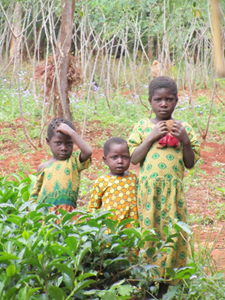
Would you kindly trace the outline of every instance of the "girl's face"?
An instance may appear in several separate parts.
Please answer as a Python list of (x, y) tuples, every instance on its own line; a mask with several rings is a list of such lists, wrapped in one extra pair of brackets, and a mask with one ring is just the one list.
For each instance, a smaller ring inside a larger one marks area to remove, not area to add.
[(46, 139), (47, 143), (50, 147), (54, 158), (57, 160), (65, 160), (71, 156), (73, 149), (73, 142), (70, 136), (64, 134), (60, 132), (55, 132), (50, 141), (47, 137)]
[(167, 88), (161, 88), (155, 90), (153, 95), (151, 99), (149, 99), (153, 112), (157, 115), (155, 119), (158, 121), (167, 120), (171, 119), (171, 116), (176, 106), (177, 102), (177, 97)]
[(109, 153), (105, 156), (103, 156), (103, 160), (106, 165), (108, 165), (110, 172), (111, 175), (123, 175), (125, 171), (129, 168), (130, 162), (130, 156), (127, 144), (123, 143), (124, 144), (111, 144)]

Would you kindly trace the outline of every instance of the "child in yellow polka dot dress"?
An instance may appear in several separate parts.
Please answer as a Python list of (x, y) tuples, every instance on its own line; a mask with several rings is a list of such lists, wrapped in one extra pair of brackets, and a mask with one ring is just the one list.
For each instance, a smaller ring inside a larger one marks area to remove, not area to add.
[[(104, 150), (103, 162), (109, 167), (110, 173), (106, 175), (102, 176), (95, 181), (92, 193), (91, 199), (88, 205), (88, 210), (97, 209), (102, 208), (102, 210), (107, 210), (114, 209), (113, 215), (114, 213), (113, 219), (120, 221), (124, 219), (138, 219), (136, 201), (136, 175), (129, 171), (127, 171), (130, 165), (130, 156), (126, 140), (119, 137), (113, 137), (105, 142), (103, 152)], [(125, 227), (131, 227), (130, 223)]]

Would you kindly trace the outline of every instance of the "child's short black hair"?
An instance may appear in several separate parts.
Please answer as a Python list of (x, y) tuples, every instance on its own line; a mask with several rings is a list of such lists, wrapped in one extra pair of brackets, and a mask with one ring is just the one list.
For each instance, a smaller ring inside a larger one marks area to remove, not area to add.
[(62, 118), (56, 118), (52, 120), (48, 126), (47, 133), (47, 137), (50, 141), (56, 131), (57, 128), (59, 127), (60, 123), (64, 123), (68, 125), (70, 127), (75, 131), (75, 127), (73, 123), (70, 121), (66, 119)]
[(152, 80), (149, 85), (149, 100), (151, 100), (154, 94), (155, 90), (163, 88), (167, 88), (168, 89), (173, 93), (177, 100), (178, 98), (178, 91), (177, 86), (174, 80), (168, 77), (164, 76), (159, 76)]
[(120, 137), (111, 137), (113, 138), (109, 138), (105, 143), (103, 147), (103, 152), (105, 157), (106, 157), (110, 150), (110, 146), (113, 144), (126, 144), (128, 149), (127, 141), (124, 139)]

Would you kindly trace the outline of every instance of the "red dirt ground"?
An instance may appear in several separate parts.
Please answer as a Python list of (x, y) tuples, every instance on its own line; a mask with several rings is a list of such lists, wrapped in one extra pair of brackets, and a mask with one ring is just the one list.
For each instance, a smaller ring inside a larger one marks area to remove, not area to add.
[[(224, 187), (225, 179), (225, 152), (225, 145), (221, 143), (221, 139), (216, 142), (201, 142), (201, 156), (203, 163), (198, 166), (195, 170), (194, 177), (189, 183), (190, 187), (186, 194), (188, 206), (188, 212), (191, 218), (191, 226), (195, 234), (195, 243), (197, 255), (202, 255), (205, 249), (211, 250), (211, 255), (215, 263), (217, 269), (221, 270), (225, 273), (225, 219), (225, 214), (221, 214), (225, 207), (225, 199), (216, 187)], [(33, 150), (26, 140), (19, 142), (26, 146), (27, 152), (21, 155), (20, 146), (22, 145), (5, 138), (0, 145), (1, 155), (0, 160), (0, 176), (4, 176), (12, 172), (22, 171), (28, 174), (34, 173), (40, 163), (50, 158), (47, 145), (37, 151)], [(102, 149), (97, 147), (94, 141), (101, 140), (104, 133), (104, 140), (111, 136), (111, 129), (101, 130), (100, 123), (96, 121), (88, 124), (84, 139), (92, 146), (93, 152), (93, 164), (92, 168), (84, 172), (85, 176), (92, 180), (99, 176), (99, 172), (107, 172), (103, 169), (102, 158)], [(10, 136), (16, 136), (18, 128), (21, 128), (21, 120), (17, 119), (14, 124), (4, 122), (0, 124), (0, 135), (4, 135), (3, 128), (10, 128)], [(79, 202), (81, 206), (87, 203), (87, 198), (82, 198)], [(134, 170), (138, 175), (139, 167), (131, 165), (130, 169)], [(78, 124), (75, 124), (79, 134), (81, 133), (81, 129)]]

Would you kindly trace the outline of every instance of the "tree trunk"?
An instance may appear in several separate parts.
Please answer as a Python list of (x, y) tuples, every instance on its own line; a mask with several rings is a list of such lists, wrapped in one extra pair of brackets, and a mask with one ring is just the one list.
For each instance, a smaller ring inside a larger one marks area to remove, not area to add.
[(72, 115), (70, 109), (70, 104), (68, 96), (69, 87), (68, 84), (68, 79), (67, 77), (69, 65), (69, 60), (71, 45), (72, 32), (73, 22), (73, 18), (75, 7), (75, 0), (61, 0), (62, 10), (62, 17), (60, 34), (59, 55), (59, 62), (60, 60), (59, 69), (59, 82), (58, 86), (56, 90), (60, 87), (59, 93), (56, 91), (54, 99), (54, 114), (56, 118), (62, 116), (72, 121)]
[(148, 52), (149, 60), (152, 61), (153, 57), (154, 41), (153, 37), (151, 35), (152, 20), (152, 16), (150, 11), (149, 16), (149, 21), (148, 36)]
[[(17, 36), (21, 33), (21, 29), (22, 11), (22, 7), (21, 2), (17, 2), (15, 7), (14, 16), (14, 24), (13, 31), (15, 35), (16, 36), (12, 35), (10, 46), (10, 60), (14, 60), (12, 59), (15, 58), (15, 53), (19, 58), (20, 46), (20, 38), (17, 38)], [(17, 44), (16, 41), (16, 37), (17, 39)], [(16, 47), (16, 43), (17, 45), (17, 50)]]

